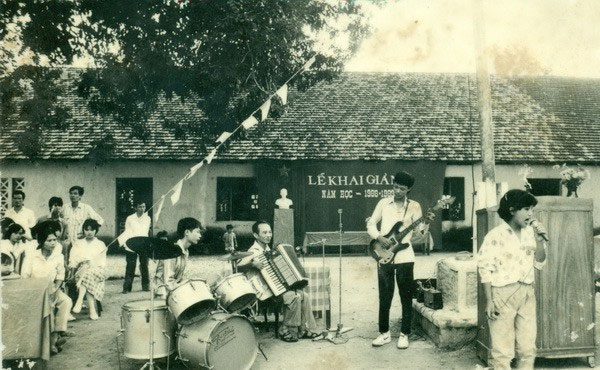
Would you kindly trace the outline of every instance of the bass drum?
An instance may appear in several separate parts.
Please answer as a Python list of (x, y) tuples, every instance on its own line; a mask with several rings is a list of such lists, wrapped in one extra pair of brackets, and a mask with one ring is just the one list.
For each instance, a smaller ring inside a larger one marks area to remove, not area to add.
[(219, 312), (211, 315), (205, 319), (182, 327), (178, 337), (179, 358), (190, 368), (208, 368), (216, 370), (224, 369), (228, 370), (249, 369), (257, 358), (258, 346), (254, 328), (248, 319), (244, 316)]
[[(124, 334), (124, 356), (131, 359), (150, 359), (150, 323), (152, 303), (151, 300), (140, 300), (126, 303), (122, 306), (121, 319), (121, 327)], [(176, 351), (175, 342), (176, 322), (174, 317), (168, 309), (164, 300), (154, 299), (154, 326), (153, 330), (154, 350), (154, 358), (160, 358), (167, 357)]]

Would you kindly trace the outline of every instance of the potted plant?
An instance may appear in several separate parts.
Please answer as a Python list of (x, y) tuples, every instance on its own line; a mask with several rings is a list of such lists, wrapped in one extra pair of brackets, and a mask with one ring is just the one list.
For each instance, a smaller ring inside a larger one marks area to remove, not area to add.
[(579, 164), (574, 167), (569, 167), (565, 164), (561, 165), (563, 166), (556, 165), (553, 167), (560, 170), (561, 180), (561, 184), (565, 186), (567, 190), (567, 197), (578, 197), (577, 190), (584, 180), (590, 178), (590, 174), (589, 170), (585, 169)]

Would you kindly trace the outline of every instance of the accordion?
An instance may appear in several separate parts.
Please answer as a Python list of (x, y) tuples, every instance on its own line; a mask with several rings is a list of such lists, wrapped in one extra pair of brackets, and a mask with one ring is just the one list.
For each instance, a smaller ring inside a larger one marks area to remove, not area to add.
[(264, 253), (255, 258), (262, 262), (263, 266), (260, 273), (266, 282), (273, 295), (278, 296), (289, 290), (301, 289), (307, 286), (309, 282), (308, 275), (298, 259), (293, 246), (284, 244), (281, 244), (274, 248), (273, 253)]

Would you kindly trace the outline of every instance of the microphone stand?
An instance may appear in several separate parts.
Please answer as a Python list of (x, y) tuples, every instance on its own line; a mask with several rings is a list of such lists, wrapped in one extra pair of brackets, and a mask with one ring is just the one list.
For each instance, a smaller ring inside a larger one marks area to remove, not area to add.
[(342, 344), (347, 342), (348, 340), (347, 336), (343, 335), (345, 333), (354, 329), (351, 327), (344, 327), (342, 323), (342, 262), (343, 228), (342, 217), (343, 209), (338, 209), (339, 223), (339, 308), (338, 323), (336, 332), (334, 336), (331, 341), (335, 344)]

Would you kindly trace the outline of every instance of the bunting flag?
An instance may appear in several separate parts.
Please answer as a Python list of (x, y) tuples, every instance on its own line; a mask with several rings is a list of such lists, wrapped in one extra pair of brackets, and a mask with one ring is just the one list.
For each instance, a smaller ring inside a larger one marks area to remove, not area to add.
[(204, 160), (208, 164), (210, 164), (214, 158), (216, 154), (217, 150), (217, 148), (214, 148)]
[(165, 198), (165, 195), (163, 195), (160, 200), (158, 204), (158, 207), (155, 213), (154, 214), (154, 222), (156, 223), (158, 220), (163, 207), (164, 202)]
[(285, 84), (279, 88), (276, 93), (280, 98), (282, 102), (283, 106), (287, 104), (288, 86), (289, 85)]
[(306, 70), (310, 68), (314, 63), (316, 59), (316, 55), (315, 55), (312, 57), (304, 64), (303, 69)]
[(218, 143), (223, 143), (233, 134), (230, 132), (224, 131), (218, 138), (216, 141)]
[(171, 201), (172, 205), (174, 205), (179, 201), (183, 184), (183, 179), (182, 179), (175, 185), (173, 194), (171, 196)]
[(261, 112), (261, 121), (265, 121), (268, 116), (271, 104), (271, 100), (269, 99), (263, 103), (260, 108)]
[[(189, 179), (194, 176), (199, 169), (205, 164), (209, 164), (213, 161), (221, 144), (225, 143), (234, 133), (225, 131), (216, 139), (217, 146), (200, 162), (191, 167), (189, 172), (172, 188), (166, 193), (161, 196), (160, 200), (151, 206), (148, 211), (157, 206), (153, 219), (156, 224), (163, 208), (166, 197), (169, 192), (173, 191), (170, 198), (173, 206), (180, 200), (180, 198), (184, 181)], [(266, 101), (260, 106), (261, 116), (260, 114), (261, 121), (267, 120), (271, 105), (271, 98), (276, 95), (281, 99), (283, 105), (287, 105), (288, 87), (287, 83), (298, 73), (303, 70), (299, 70)], [(259, 110), (256, 110), (247, 118), (242, 122), (240, 126), (247, 130), (257, 125), (260, 121), (253, 115)], [(125, 232), (109, 243), (109, 246), (116, 241), (123, 246), (128, 236)], [(315, 56), (313, 56), (303, 65), (302, 69), (306, 71), (315, 61)], [(233, 131), (236, 132), (239, 128), (239, 126)], [(2, 173), (0, 170), (0, 177)]]
[(204, 162), (202, 161), (191, 167), (189, 173), (186, 175), (185, 180), (187, 180), (194, 176), (197, 171), (203, 166)]
[(242, 122), (242, 124), (243, 128), (247, 130), (255, 126), (258, 122), (258, 120), (253, 116), (251, 116)]

